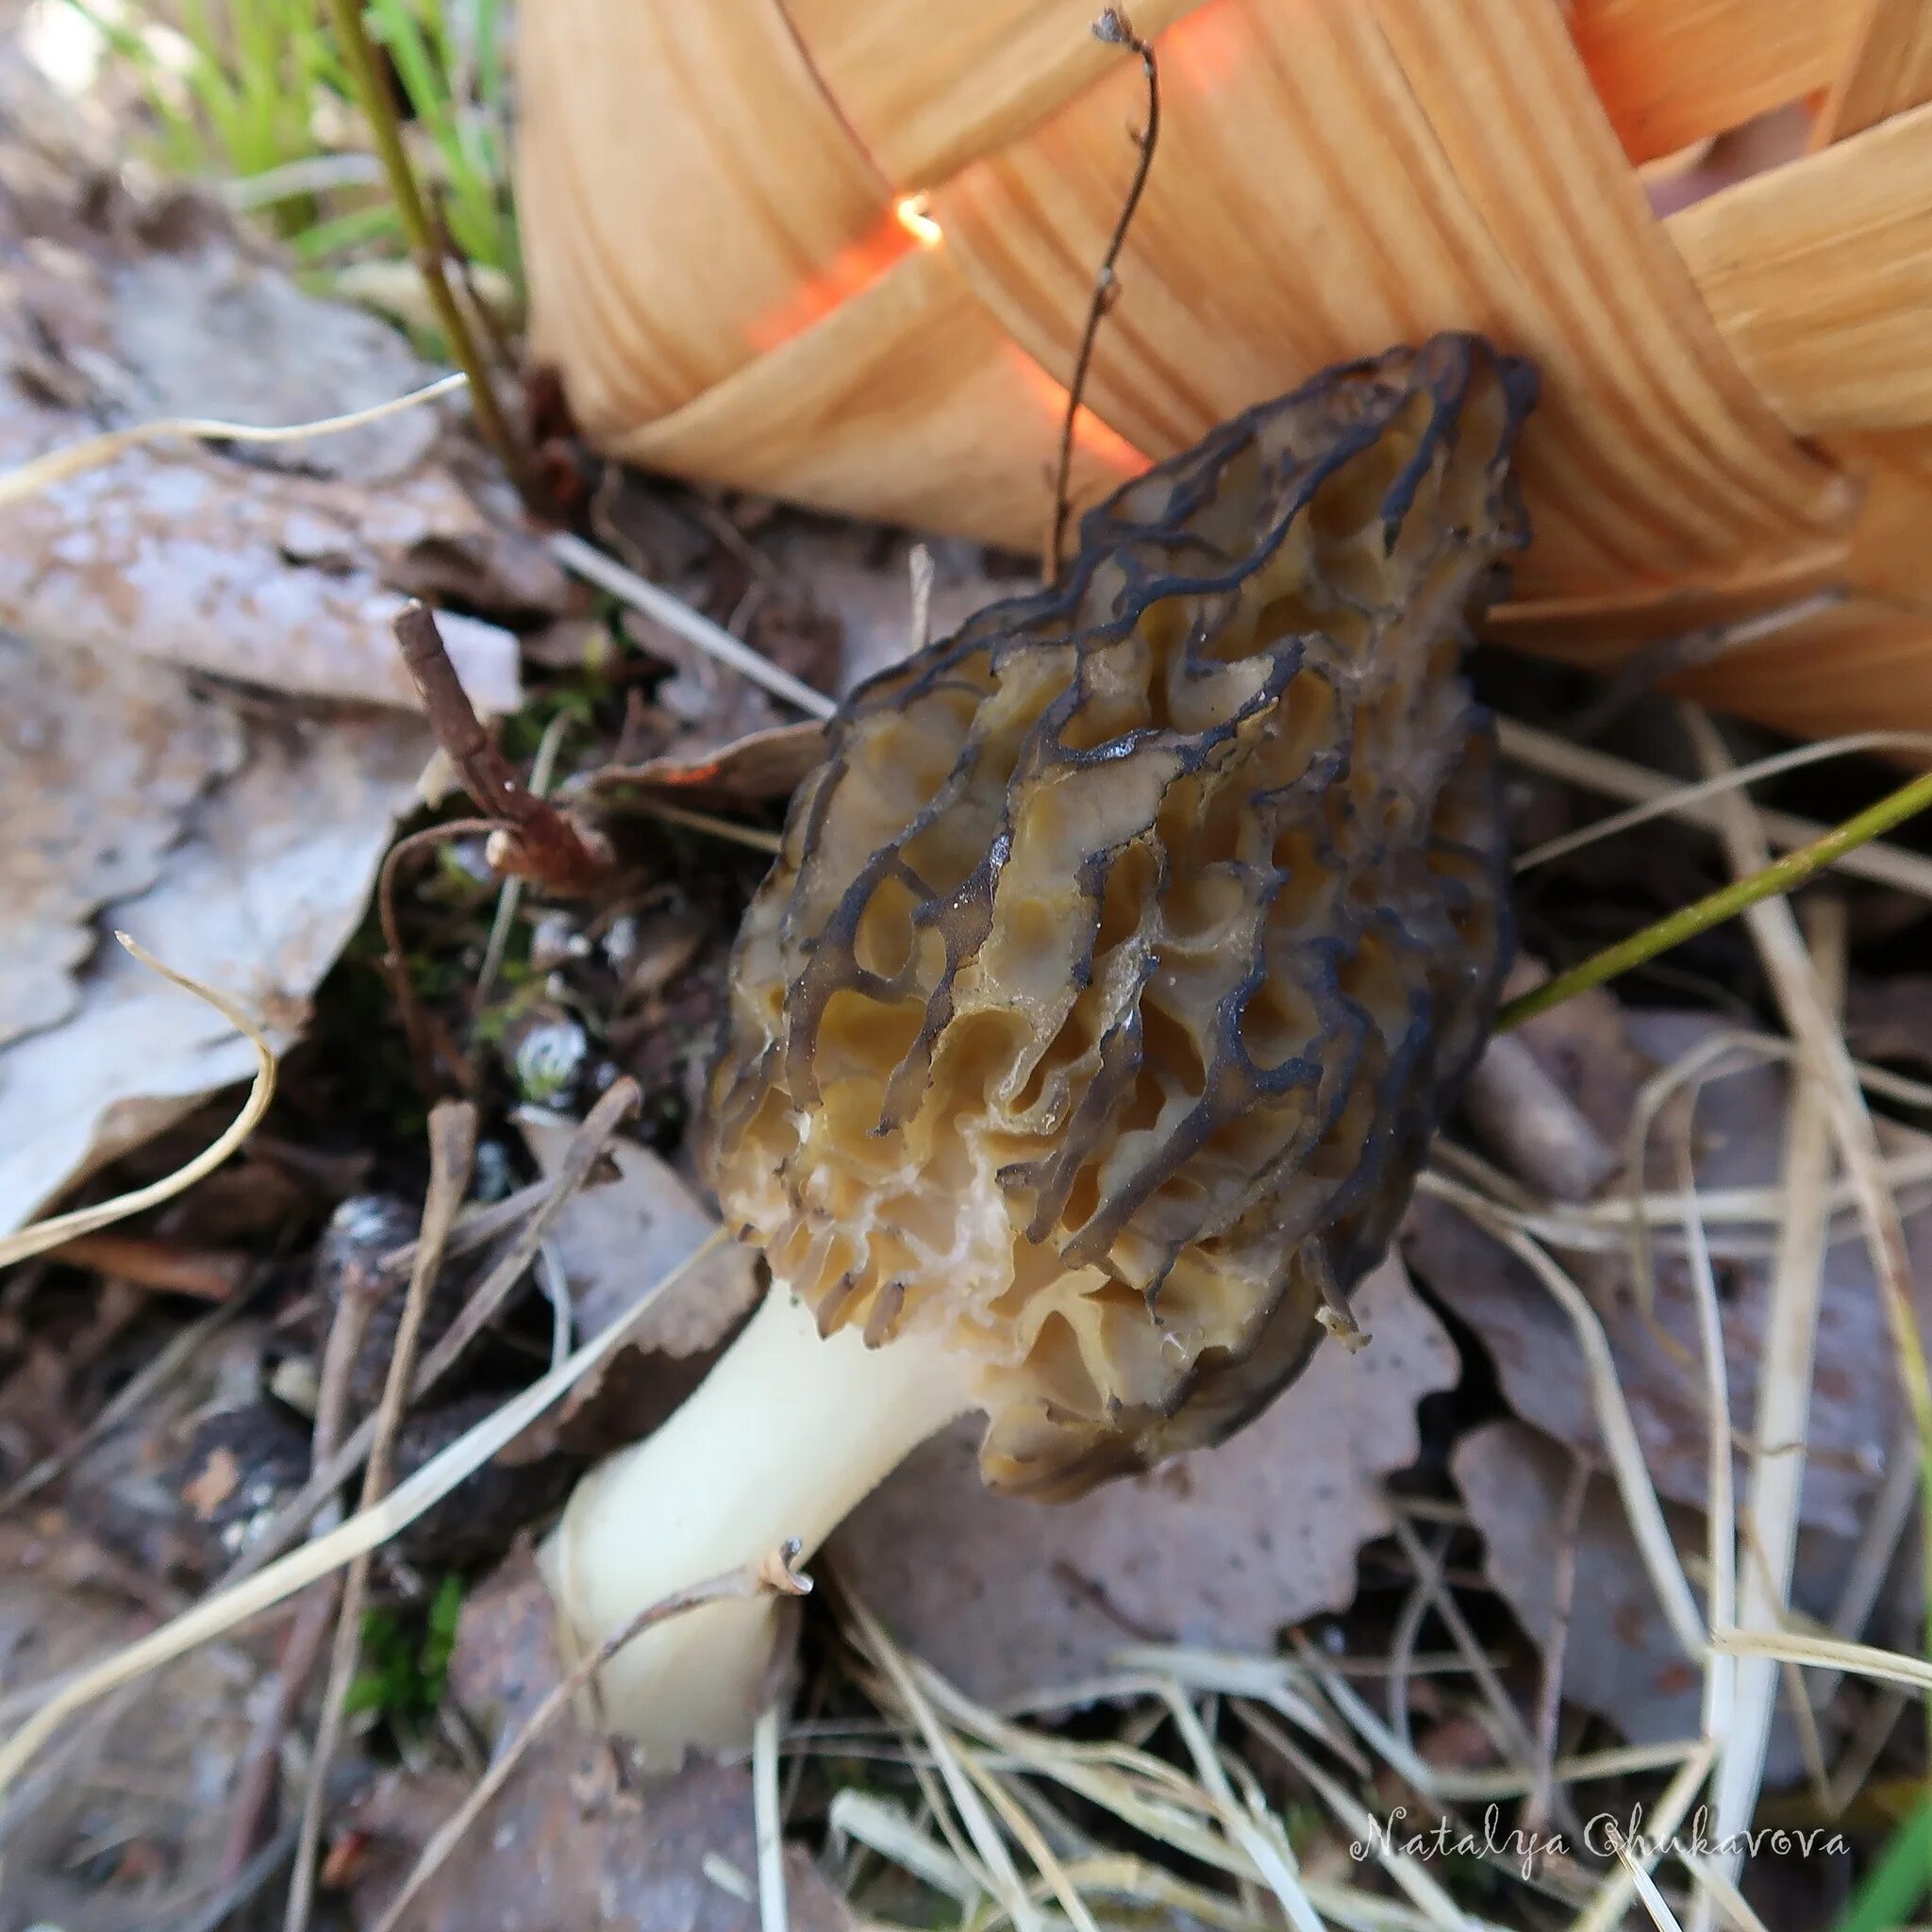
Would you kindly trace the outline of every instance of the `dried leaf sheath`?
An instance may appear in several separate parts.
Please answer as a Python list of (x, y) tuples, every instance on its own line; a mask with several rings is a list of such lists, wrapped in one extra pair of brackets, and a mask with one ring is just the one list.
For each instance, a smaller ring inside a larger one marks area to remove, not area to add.
[(1431, 1132), (1486, 1026), (1507, 946), (1490, 741), (1457, 670), (1471, 618), (1526, 531), (1506, 464), (1534, 388), (1528, 370), (1468, 337), (1348, 366), (1235, 421), (1090, 515), (1069, 576), (1050, 592), (1003, 605), (858, 691), (837, 720), (829, 759), (795, 800), (783, 854), (751, 909), (740, 946), (731, 1035), (714, 1077), (706, 1157), (726, 1212), (830, 1329), (938, 1334), (978, 1362), (989, 1483), (1055, 1494), (1227, 1433), (1297, 1371), (1313, 1344), (1325, 1282), (1346, 1290), (1382, 1250)]

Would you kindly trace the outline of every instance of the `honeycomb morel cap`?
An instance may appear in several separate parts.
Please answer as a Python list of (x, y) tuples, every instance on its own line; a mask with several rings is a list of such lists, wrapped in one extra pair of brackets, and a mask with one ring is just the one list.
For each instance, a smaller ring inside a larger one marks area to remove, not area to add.
[[(711, 1076), (701, 1157), (730, 1228), (763, 1248), (775, 1282), (767, 1305), (692, 1403), (631, 1457), (649, 1460), (708, 1404), (714, 1433), (737, 1424), (766, 1480), (711, 1494), (746, 1556), (746, 1496), (773, 1531), (814, 1543), (913, 1444), (970, 1407), (986, 1412), (981, 1472), (992, 1489), (1054, 1499), (1230, 1433), (1294, 1376), (1391, 1237), (1433, 1133), (1482, 1043), (1508, 959), (1507, 869), (1491, 733), (1459, 672), (1472, 626), (1527, 533), (1509, 458), (1536, 389), (1530, 368), (1465, 335), (1329, 371), (1137, 479), (1084, 519), (1077, 558), (1050, 591), (1001, 604), (855, 691), (833, 723), (827, 758), (795, 796), (779, 858), (747, 912), (736, 956), (726, 1038)], [(606, 1469), (578, 1499), (610, 1535), (643, 1536), (665, 1498)], [(591, 1642), (627, 1613), (607, 1600), (577, 1629)], [(702, 1491), (708, 1466), (685, 1456), (686, 1480)]]

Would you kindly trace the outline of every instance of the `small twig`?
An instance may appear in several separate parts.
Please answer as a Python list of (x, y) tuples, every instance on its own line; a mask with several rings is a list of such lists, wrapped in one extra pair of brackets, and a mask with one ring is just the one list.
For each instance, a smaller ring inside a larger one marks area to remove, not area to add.
[[(553, 1194), (553, 1184), (548, 1177), (517, 1190), (500, 1200), (470, 1209), (455, 1224), (445, 1246), (445, 1261), (458, 1260), (486, 1246), (525, 1219)], [(378, 1257), (376, 1265), (386, 1274), (406, 1275), (412, 1267), (419, 1243), (414, 1240)]]
[[(476, 985), (474, 1007), (478, 1012), (489, 1004), (521, 903), (525, 881), (514, 874), (503, 882)], [(570, 711), (559, 708), (544, 728), (532, 765), (529, 788), (538, 799), (546, 799), (554, 777), (556, 762), (570, 723)]]
[[(226, 1883), (242, 1872), (254, 1849), (263, 1813), (275, 1788), (283, 1740), (299, 1708), (339, 1600), (338, 1579), (331, 1577), (312, 1588), (300, 1601), (284, 1637), (277, 1663), (278, 1683), (271, 1705), (252, 1732), (238, 1773), (220, 1877)], [(349, 1419), (350, 1394), (357, 1360), (381, 1290), (371, 1278), (351, 1273), (335, 1308), (324, 1347), (311, 1438), (310, 1479), (326, 1467), (339, 1449)]]
[[(395, 880), (404, 859), (464, 835), (493, 833), (498, 822), (486, 819), (459, 819), (426, 827), (399, 840), (389, 851), (379, 871), (376, 892), (378, 924), (386, 948), (381, 969), (388, 979), (419, 1082), (426, 1088), (436, 1085), (439, 1057), (428, 1016), (411, 983), (395, 908)], [(454, 1070), (464, 1085), (474, 1085), (474, 1075), (465, 1065)]]
[(481, 811), (495, 820), (488, 857), (496, 872), (539, 883), (545, 891), (579, 894), (596, 888), (610, 872), (613, 858), (603, 839), (525, 786), (476, 716), (447, 653), (432, 611), (413, 601), (392, 622), (401, 657), (422, 699), (429, 724), (469, 796)]
[(644, 794), (633, 799), (632, 806), (642, 815), (668, 824), (702, 833), (751, 849), (775, 856), (783, 850), (781, 835)]
[(554, 1687), (447, 1822), (433, 1835), (401, 1889), (374, 1928), (374, 1932), (392, 1932), (422, 1890), (438, 1873), (483, 1810), (503, 1789), (536, 1742), (602, 1669), (633, 1640), (658, 1624), (713, 1602), (774, 1594), (801, 1595), (810, 1589), (809, 1581), (793, 1571), (799, 1545), (791, 1541), (757, 1561), (714, 1577), (649, 1607), (581, 1660)]
[[(626, 1076), (613, 1083), (568, 1141), (546, 1192), (502, 1257), (470, 1297), (458, 1317), (417, 1367), (410, 1392), (410, 1401), (420, 1401), (430, 1391), (492, 1318), (524, 1275), (558, 1214), (581, 1186), (617, 1125), (638, 1104), (641, 1090)], [(372, 1415), (351, 1432), (326, 1466), (317, 1470), (300, 1492), (281, 1508), (220, 1580), (217, 1589), (228, 1589), (257, 1572), (293, 1542), (321, 1504), (365, 1462), (375, 1442), (376, 1421)], [(420, 1241), (409, 1252), (420, 1254)]]
[(87, 1268), (146, 1290), (185, 1295), (218, 1304), (232, 1297), (252, 1263), (244, 1253), (192, 1246), (160, 1238), (109, 1233), (82, 1235), (48, 1252), (45, 1258), (56, 1263)]
[(1044, 558), (1046, 582), (1056, 581), (1061, 569), (1075, 427), (1100, 324), (1118, 297), (1117, 261), (1147, 182), (1158, 138), (1160, 110), (1158, 65), (1152, 45), (1135, 33), (1123, 8), (1108, 7), (1094, 23), (1091, 31), (1102, 42), (1129, 48), (1140, 58), (1146, 87), (1147, 113), (1145, 127), (1135, 137), (1138, 155), (1136, 168), (1096, 275), (1067, 397), (1058, 448), (1054, 491)]
[[(358, 1507), (365, 1512), (379, 1502), (390, 1487), (394, 1445), (409, 1389), (429, 1293), (440, 1272), (445, 1241), (468, 1188), (475, 1152), (476, 1113), (470, 1106), (445, 1103), (432, 1110), (429, 1124), (431, 1168), (416, 1257), (379, 1404)], [(360, 1652), (360, 1626), (373, 1560), (372, 1551), (352, 1558), (343, 1579), (323, 1709), (311, 1756), (295, 1861), (285, 1915), (285, 1932), (306, 1932), (311, 1908), (329, 1773), (341, 1736), (349, 1693)]]
[(1505, 1031), (1582, 991), (1600, 985), (1740, 914), (1753, 906), (1790, 891), (1841, 857), (1932, 806), (1932, 772), (1917, 777), (1805, 846), (1671, 914), (1504, 1006), (1497, 1017), (1496, 1031)]
[(786, 702), (814, 717), (828, 718), (838, 709), (835, 701), (774, 665), (720, 625), (580, 538), (567, 532), (552, 535), (547, 547), (564, 567), (625, 604), (657, 620), (709, 656)]
[(498, 404), (487, 362), (447, 280), (435, 229), (408, 157), (393, 99), (365, 29), (360, 0), (327, 0), (327, 10), (361, 107), (367, 118), (402, 230), (452, 356), (468, 381), (478, 429), (531, 510), (543, 511), (529, 464)]

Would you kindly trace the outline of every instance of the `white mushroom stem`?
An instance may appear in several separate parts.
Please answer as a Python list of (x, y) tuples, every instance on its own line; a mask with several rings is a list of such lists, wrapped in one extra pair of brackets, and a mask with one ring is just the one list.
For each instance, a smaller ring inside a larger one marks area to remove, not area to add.
[[(937, 1340), (916, 1333), (872, 1351), (850, 1330), (822, 1340), (808, 1312), (780, 1283), (694, 1394), (655, 1435), (601, 1464), (582, 1480), (541, 1557), (567, 1654), (583, 1657), (649, 1605), (797, 1538), (807, 1559), (850, 1510), (917, 1445), (963, 1412), (971, 1402), (967, 1364)], [(639, 1742), (653, 1767), (672, 1768), (686, 1746), (718, 1751), (746, 1742), (766, 1683), (778, 1607), (770, 1597), (711, 1604), (647, 1630), (599, 1674), (604, 1722)]]

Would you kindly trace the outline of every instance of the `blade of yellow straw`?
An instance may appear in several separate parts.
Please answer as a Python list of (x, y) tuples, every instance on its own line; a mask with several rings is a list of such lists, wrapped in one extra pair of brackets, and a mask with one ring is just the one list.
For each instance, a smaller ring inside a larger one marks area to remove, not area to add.
[(175, 439), (260, 443), (275, 443), (348, 431), (441, 398), (466, 385), (467, 377), (454, 373), (405, 395), (340, 415), (291, 425), (263, 426), (200, 418), (163, 418), (106, 432), (44, 453), (0, 475), (0, 508), (24, 499), (113, 460), (128, 450), (153, 441)]
[(0, 1239), (0, 1266), (9, 1265), (167, 1201), (215, 1169), (242, 1146), (266, 1111), (275, 1091), (277, 1066), (274, 1052), (257, 1022), (225, 995), (160, 962), (125, 933), (117, 932), (115, 938), (138, 961), (216, 1009), (248, 1039), (257, 1055), (257, 1073), (242, 1108), (223, 1135), (181, 1169), (150, 1184), (105, 1202), (52, 1217)]

